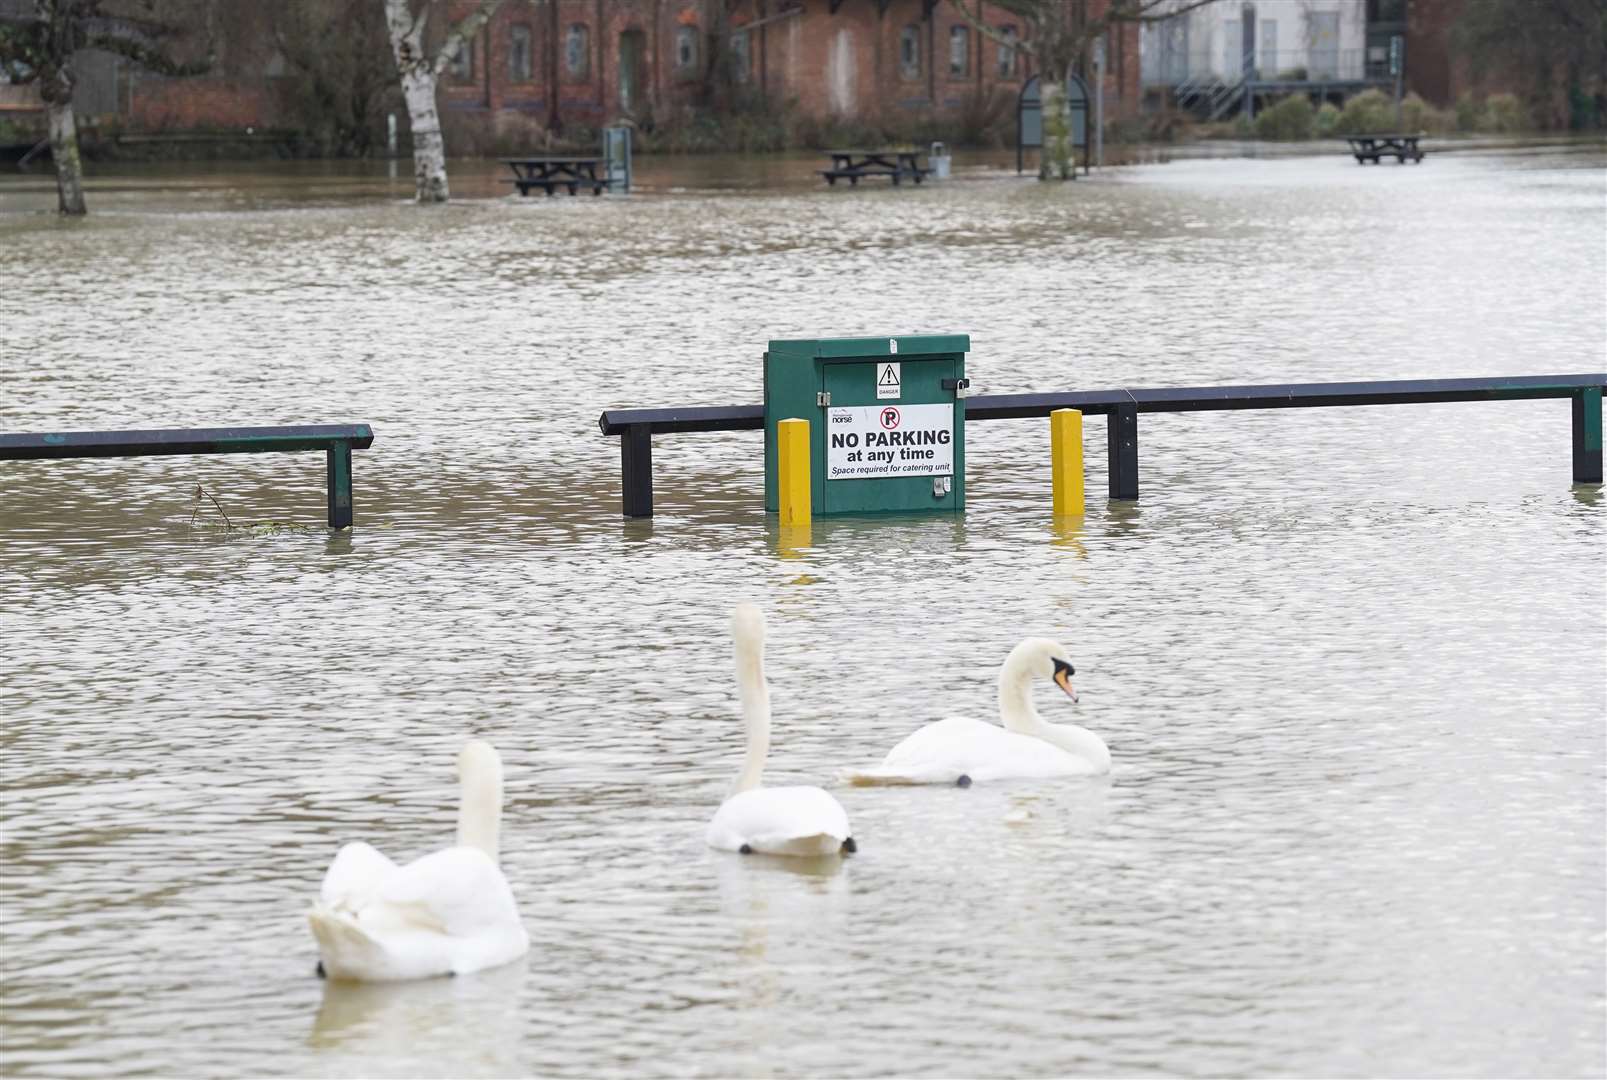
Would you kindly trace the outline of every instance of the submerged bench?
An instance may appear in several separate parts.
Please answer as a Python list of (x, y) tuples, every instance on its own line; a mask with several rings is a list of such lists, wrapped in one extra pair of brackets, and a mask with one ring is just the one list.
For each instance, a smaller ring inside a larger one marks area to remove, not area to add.
[(521, 196), (528, 196), (532, 189), (539, 188), (551, 197), (558, 188), (565, 188), (573, 197), (582, 186), (596, 196), (608, 190), (614, 181), (608, 176), (599, 176), (598, 171), (604, 164), (604, 158), (588, 155), (548, 155), (533, 157), (499, 159), (515, 173), (514, 178), (501, 181), (516, 186)]
[[(1574, 483), (1601, 483), (1603, 478), (1602, 392), (1607, 385), (1607, 373), (1338, 383), (1116, 389), (970, 397), (962, 400), (966, 421), (1047, 417), (1053, 410), (1069, 408), (1107, 416), (1108, 498), (1134, 500), (1138, 499), (1138, 413), (1208, 411), (1568, 398), (1572, 403), (1572, 474)], [(763, 405), (729, 406), (606, 410), (598, 420), (603, 435), (621, 437), (623, 514), (628, 517), (653, 516), (651, 442), (653, 434), (764, 429)]]
[(908, 176), (918, 185), (931, 170), (919, 165), (920, 151), (884, 150), (832, 150), (826, 152), (832, 159), (832, 168), (819, 171), (831, 187), (839, 179), (848, 179), (851, 186), (857, 186), (859, 179), (880, 176), (889, 177), (895, 186)]
[(1425, 153), (1417, 146), (1421, 136), (1416, 134), (1372, 134), (1346, 137), (1358, 164), (1370, 162), (1379, 165), (1381, 157), (1394, 155), (1399, 165), (1409, 159), (1416, 163), (1420, 163)]
[(336, 529), (348, 527), (353, 523), (351, 450), (370, 448), (374, 437), (369, 424), (347, 425), (280, 426), (207, 429), (167, 429), (124, 431), (74, 431), (47, 433), (0, 433), (0, 460), (34, 460), (188, 454), (257, 453), (325, 451), (328, 525)]

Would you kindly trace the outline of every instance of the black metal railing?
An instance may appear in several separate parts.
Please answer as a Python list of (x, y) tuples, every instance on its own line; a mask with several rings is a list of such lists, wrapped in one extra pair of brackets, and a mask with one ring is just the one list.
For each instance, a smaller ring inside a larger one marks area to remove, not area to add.
[[(1607, 373), (1453, 379), (1164, 388), (1133, 388), (972, 397), (963, 401), (966, 421), (1045, 417), (1055, 409), (1068, 408), (1111, 417), (1107, 427), (1108, 494), (1111, 499), (1138, 499), (1137, 415), (1141, 413), (1325, 407), (1567, 398), (1572, 400), (1572, 470), (1575, 483), (1602, 483), (1602, 389), (1607, 386)], [(606, 410), (598, 419), (603, 435), (620, 437), (623, 514), (631, 518), (653, 515), (652, 438), (654, 434), (764, 429), (763, 405)]]
[(0, 434), (0, 460), (28, 460), (192, 454), (324, 451), (326, 455), (326, 492), (329, 527), (338, 529), (353, 524), (351, 450), (371, 447), (374, 436), (368, 424), (203, 429), (167, 429), (124, 431), (79, 431)]

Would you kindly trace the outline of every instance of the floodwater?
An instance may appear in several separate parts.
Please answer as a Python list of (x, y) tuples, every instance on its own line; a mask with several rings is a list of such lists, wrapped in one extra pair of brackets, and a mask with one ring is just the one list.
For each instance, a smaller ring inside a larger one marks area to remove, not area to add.
[[(620, 519), (617, 445), (595, 429), (604, 406), (754, 403), (769, 337), (968, 332), (977, 391), (1602, 371), (1607, 343), (1607, 154), (1599, 144), (1361, 168), (1339, 155), (1143, 165), (1049, 186), (964, 160), (954, 183), (899, 190), (820, 188), (810, 158), (639, 162), (644, 191), (624, 199), (509, 197), (492, 167), (458, 163), (453, 205), (419, 210), (384, 168), (215, 166), (125, 171), (90, 183), (91, 218), (62, 223), (39, 179), (0, 180), (0, 430), (370, 422), (378, 438), (355, 456), (356, 528), (327, 532), (318, 454), (0, 464), (0, 793), (3, 797), (0, 1072), (10, 1076), (1596, 1075), (1607, 1069), (1604, 854), (1607, 831), (1607, 509), (1598, 486), (1571, 486), (1566, 401), (1141, 417), (1142, 501), (1106, 503), (1102, 419), (1088, 422), (1089, 512), (1080, 524), (1049, 519), (1046, 422), (973, 424), (965, 519), (817, 520), (809, 537), (782, 536), (762, 512), (760, 443), (753, 433), (678, 435), (655, 443), (657, 518)], [(502, 858), (534, 942), (527, 961), (474, 977), (368, 989), (320, 982), (304, 913), (338, 844), (359, 837), (402, 859), (446, 843), (455, 821), (454, 753), (469, 735), (493, 740), (508, 767)], [(937, 789), (844, 789), (832, 778), (941, 715), (992, 716), (998, 662), (1027, 633), (1059, 636), (1077, 660), (1080, 704), (1039, 692), (1045, 715), (1102, 732), (1116, 760), (1110, 778)], [(741, 597), (768, 611), (775, 736), (768, 781), (831, 785), (852, 816), (860, 853), (818, 865), (713, 853), (701, 839), (742, 752), (726, 622)]]

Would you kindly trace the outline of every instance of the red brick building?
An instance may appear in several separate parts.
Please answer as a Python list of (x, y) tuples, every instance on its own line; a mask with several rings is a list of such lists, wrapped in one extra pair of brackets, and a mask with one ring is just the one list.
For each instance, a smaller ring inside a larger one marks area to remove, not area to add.
[[(915, 125), (938, 129), (991, 102), (994, 116), (1006, 116), (1024, 80), (1034, 74), (1034, 57), (998, 39), (1026, 39), (1030, 28), (1003, 8), (978, 0), (971, 5), (999, 38), (981, 33), (947, 0), (506, 0), (439, 81), (438, 102), (451, 121), (495, 130), (511, 122), (517, 129), (602, 126), (625, 118), (639, 122), (742, 97), (820, 120), (855, 121), (896, 130)], [(75, 98), (83, 121), (117, 115), (125, 132), (292, 129), (306, 120), (288, 105), (301, 75), (278, 52), (266, 8), (236, 7), (215, 65), (209, 75), (171, 79), (143, 71), (108, 53), (80, 53), (81, 87)], [(1141, 98), (1138, 25), (1117, 23), (1106, 35), (1105, 116), (1112, 122), (1138, 114)], [(1098, 18), (1111, 0), (1063, 0), (1068, 19)], [(387, 44), (378, 39), (367, 46), (386, 73), (394, 71)], [(473, 0), (448, 0), (446, 7), (457, 18), (473, 10)], [(441, 11), (430, 25), (437, 46), (449, 23)], [(399, 101), (389, 107), (406, 122)]]
[[(953, 113), (998, 90), (1014, 94), (1032, 71), (1032, 56), (979, 32), (944, 0), (741, 0), (734, 11), (721, 0), (507, 0), (442, 80), (441, 103), (446, 109), (522, 113), (550, 126), (577, 123), (593, 126), (622, 117), (639, 119), (702, 102), (712, 48), (722, 48), (732, 84), (774, 104), (792, 103), (807, 116), (884, 121), (890, 110), (912, 115)], [(1136, 113), (1141, 99), (1137, 26), (1117, 25), (1107, 38), (1106, 110), (1112, 119)], [(1024, 35), (1022, 22), (1006, 10), (978, 3), (982, 21), (1005, 37)], [(1084, 0), (1092, 15), (1098, 15), (1109, 0)]]

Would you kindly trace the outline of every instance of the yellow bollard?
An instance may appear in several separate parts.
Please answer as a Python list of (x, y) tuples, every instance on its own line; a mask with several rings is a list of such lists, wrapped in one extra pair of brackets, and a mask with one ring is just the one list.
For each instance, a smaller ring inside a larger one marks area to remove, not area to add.
[(811, 519), (812, 494), (811, 489), (809, 423), (806, 419), (791, 418), (778, 421), (777, 428), (777, 477), (779, 489), (779, 513), (781, 526), (807, 526)]
[(1059, 409), (1051, 412), (1052, 499), (1054, 517), (1081, 516), (1085, 511), (1083, 444), (1083, 415), (1078, 409)]

